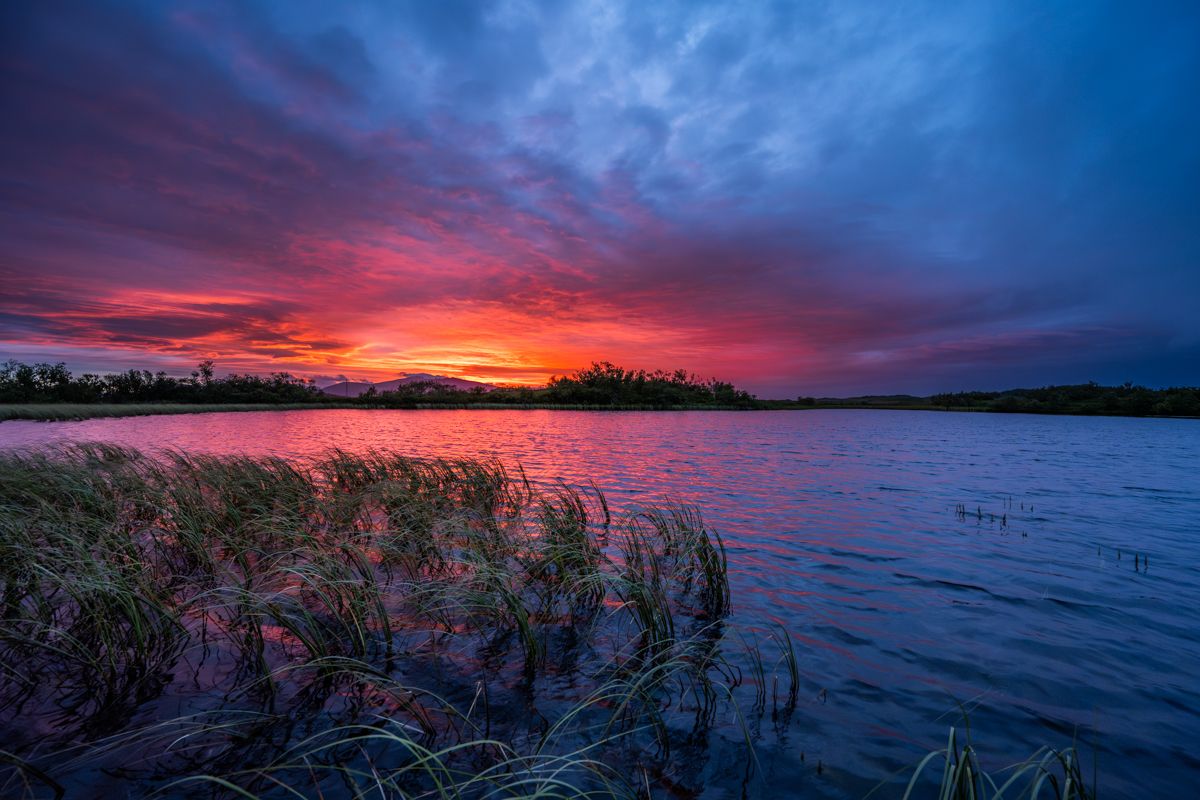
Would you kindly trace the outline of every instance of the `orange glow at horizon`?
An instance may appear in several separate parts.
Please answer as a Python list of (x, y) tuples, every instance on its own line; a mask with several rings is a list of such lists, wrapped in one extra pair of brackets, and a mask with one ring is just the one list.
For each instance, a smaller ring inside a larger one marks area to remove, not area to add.
[[(382, 381), (404, 374), (431, 373), (502, 385), (543, 386), (552, 376), (569, 374), (596, 360), (609, 360), (628, 367), (703, 370), (703, 348), (690, 340), (694, 332), (615, 310), (606, 303), (574, 304), (567, 314), (560, 309), (526, 308), (468, 299), (401, 308), (357, 307), (352, 298), (339, 298), (320, 285), (323, 303), (301, 291), (283, 299), (263, 291), (225, 291), (212, 294), (191, 290), (110, 289), (57, 314), (62, 336), (29, 338), (24, 344), (45, 347), (61, 346), (65, 337), (77, 351), (128, 353), (130, 362), (149, 354), (172, 365), (167, 371), (185, 375), (199, 361), (212, 358), (219, 372), (287, 372), (328, 382), (341, 379)], [(113, 329), (146, 331), (137, 337)]]

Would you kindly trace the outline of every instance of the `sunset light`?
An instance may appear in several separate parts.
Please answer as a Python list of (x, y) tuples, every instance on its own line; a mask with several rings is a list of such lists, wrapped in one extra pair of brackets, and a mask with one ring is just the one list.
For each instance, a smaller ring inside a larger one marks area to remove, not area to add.
[[(506, 383), (538, 383), (598, 358), (643, 368), (678, 368), (731, 379), (765, 396), (861, 391), (931, 391), (1090, 380), (1167, 385), (1196, 378), (1200, 240), (1185, 207), (1197, 175), (1197, 50), (1168, 15), (1044, 14), (969, 4), (938, 13), (837, 5), (811, 18), (799, 8), (683, 4), (645, 14), (607, 3), (566, 3), (552, 13), (524, 4), (435, 2), (357, 6), (351, 14), (320, 4), (9, 4), (4, 13), (0, 301), (0, 347), (18, 360), (61, 360), (82, 371), (150, 364), (180, 375), (204, 357), (224, 371), (287, 371), (324, 380), (429, 372)], [(1159, 73), (1142, 58), (1166, 50)]]
[(19, 800), (1066, 800), (1193, 797), (1200, 774), (1200, 0), (4, 0), (0, 0), (0, 798)]

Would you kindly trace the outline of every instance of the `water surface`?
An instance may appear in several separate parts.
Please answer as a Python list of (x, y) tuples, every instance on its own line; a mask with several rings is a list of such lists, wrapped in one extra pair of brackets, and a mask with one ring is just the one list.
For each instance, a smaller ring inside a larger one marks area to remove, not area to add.
[(216, 414), (0, 424), (0, 448), (74, 441), (107, 441), (146, 449), (305, 456), (336, 446), (353, 452), (377, 446), (416, 456), (496, 456), (540, 482), (594, 480), (618, 508), (669, 496), (696, 503), (729, 545), (735, 622), (754, 628), (783, 623), (798, 642), (806, 684), (798, 712), (783, 735), (762, 738), (767, 782), (829, 796), (857, 796), (944, 742), (946, 729), (968, 711), (975, 741), (991, 769), (1023, 759), (1041, 744), (1065, 746), (1078, 734), (1089, 767), (1096, 756), (1102, 794), (1112, 796), (1186, 796), (1200, 776), (1200, 570), (1200, 421), (872, 411), (730, 412), (386, 411), (331, 410)]

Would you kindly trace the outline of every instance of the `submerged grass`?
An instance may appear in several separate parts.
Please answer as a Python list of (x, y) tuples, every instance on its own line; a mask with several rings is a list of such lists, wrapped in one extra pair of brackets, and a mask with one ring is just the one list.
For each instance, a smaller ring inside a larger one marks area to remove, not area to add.
[[(636, 796), (641, 789), (626, 778), (644, 758), (665, 758), (680, 719), (692, 719), (697, 701), (710, 721), (719, 702), (720, 653), (704, 656), (679, 631), (689, 617), (710, 636), (729, 603), (721, 543), (690, 509), (670, 506), (613, 520), (602, 494), (565, 487), (540, 492), (493, 461), (416, 461), (380, 451), (357, 456), (335, 451), (305, 465), (278, 459), (171, 454), (154, 460), (132, 450), (102, 445), (0, 455), (0, 726), (6, 742), (0, 790), (20, 796), (59, 795), (67, 786), (118, 773), (117, 791), (185, 796), (197, 791), (232, 796)], [(573, 697), (537, 701), (539, 684), (575, 682)]]
[[(1094, 776), (1090, 782), (1084, 774), (1077, 751), (1074, 747), (1061, 751), (1043, 748), (1024, 761), (990, 774), (982, 768), (973, 744), (959, 746), (957, 729), (951, 727), (946, 748), (929, 753), (916, 767), (904, 792), (902, 800), (919, 797), (935, 797), (939, 800), (1000, 800), (1022, 798), (1033, 800), (1048, 798), (1055, 800), (1096, 800)], [(921, 785), (921, 781), (929, 776), (925, 774), (939, 763), (943, 769), (935, 792)]]
[[(726, 630), (731, 601), (724, 544), (693, 508), (670, 503), (615, 516), (596, 487), (539, 489), (494, 461), (412, 459), (381, 451), (356, 454), (334, 451), (309, 462), (173, 453), (154, 458), (120, 447), (92, 443), (0, 456), (0, 795), (26, 798), (81, 796), (392, 798), (608, 798), (700, 793), (704, 781), (691, 759), (724, 730), (744, 769), (742, 792), (761, 773), (753, 748), (770, 693), (773, 717), (793, 714), (801, 681), (799, 659), (786, 629), (770, 630), (766, 641)], [(941, 797), (1001, 797), (1027, 777), (1034, 796), (1089, 797), (1073, 753), (1043, 752), (999, 788), (979, 770), (972, 748), (958, 749), (951, 736)], [(920, 764), (909, 790), (916, 788), (936, 754)], [(735, 699), (753, 696), (745, 714)]]

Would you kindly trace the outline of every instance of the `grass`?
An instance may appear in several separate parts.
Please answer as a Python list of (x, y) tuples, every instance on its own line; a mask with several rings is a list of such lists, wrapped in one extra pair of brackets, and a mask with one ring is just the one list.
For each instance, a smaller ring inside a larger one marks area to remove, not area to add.
[(315, 403), (267, 404), (263, 403), (229, 404), (132, 403), (126, 404), (99, 403), (95, 404), (74, 404), (62, 403), (0, 404), (0, 422), (10, 420), (56, 421), (65, 420), (79, 420), (102, 417), (121, 417), (222, 412), (306, 410), (355, 407), (348, 404), (322, 402)]
[[(564, 487), (540, 492), (493, 461), (415, 461), (379, 451), (357, 457), (336, 451), (312, 462), (173, 454), (155, 460), (116, 446), (84, 445), (0, 456), (0, 725), (8, 745), (0, 785), (6, 794), (54, 797), (63, 787), (120, 769), (121, 791), (182, 796), (198, 791), (236, 796), (563, 796), (636, 796), (640, 789), (607, 763), (639, 764), (648, 741), (661, 756), (700, 702), (705, 720), (715, 720), (721, 655), (699, 656), (694, 636), (710, 640), (729, 604), (721, 545), (693, 510), (670, 506), (613, 520), (601, 494)], [(570, 677), (579, 687), (565, 700), (543, 699), (537, 717), (521, 709), (540, 684)], [(700, 631), (680, 636), (685, 617)]]
[[(969, 742), (960, 748), (957, 729), (951, 727), (946, 748), (930, 753), (916, 766), (901, 800), (919, 797), (935, 797), (939, 800), (1003, 800), (1007, 798), (1052, 798), (1056, 800), (1095, 800), (1095, 775), (1090, 782), (1084, 774), (1076, 749), (1072, 747), (1062, 751), (1043, 748), (1024, 761), (1001, 770), (993, 775), (983, 770), (974, 747)], [(921, 782), (930, 766), (939, 763), (943, 766), (935, 793), (922, 787)]]
[[(133, 450), (93, 444), (0, 455), (0, 795), (29, 798), (92, 795), (178, 797), (638, 798), (704, 789), (701, 768), (710, 738), (730, 736), (744, 770), (741, 793), (759, 776), (754, 743), (770, 696), (773, 715), (794, 712), (801, 677), (798, 653), (783, 627), (747, 637), (726, 622), (732, 604), (724, 545), (694, 508), (670, 503), (614, 515), (596, 487), (538, 487), (494, 461), (410, 459), (383, 451), (353, 455), (335, 450), (311, 461), (173, 454), (151, 458)], [(1059, 797), (1088, 797), (1072, 753), (1046, 752), (1007, 783), (1065, 790)], [(970, 747), (958, 750), (952, 737), (945, 760), (951, 785), (991, 789)], [(919, 787), (936, 753), (918, 766), (911, 787)]]

